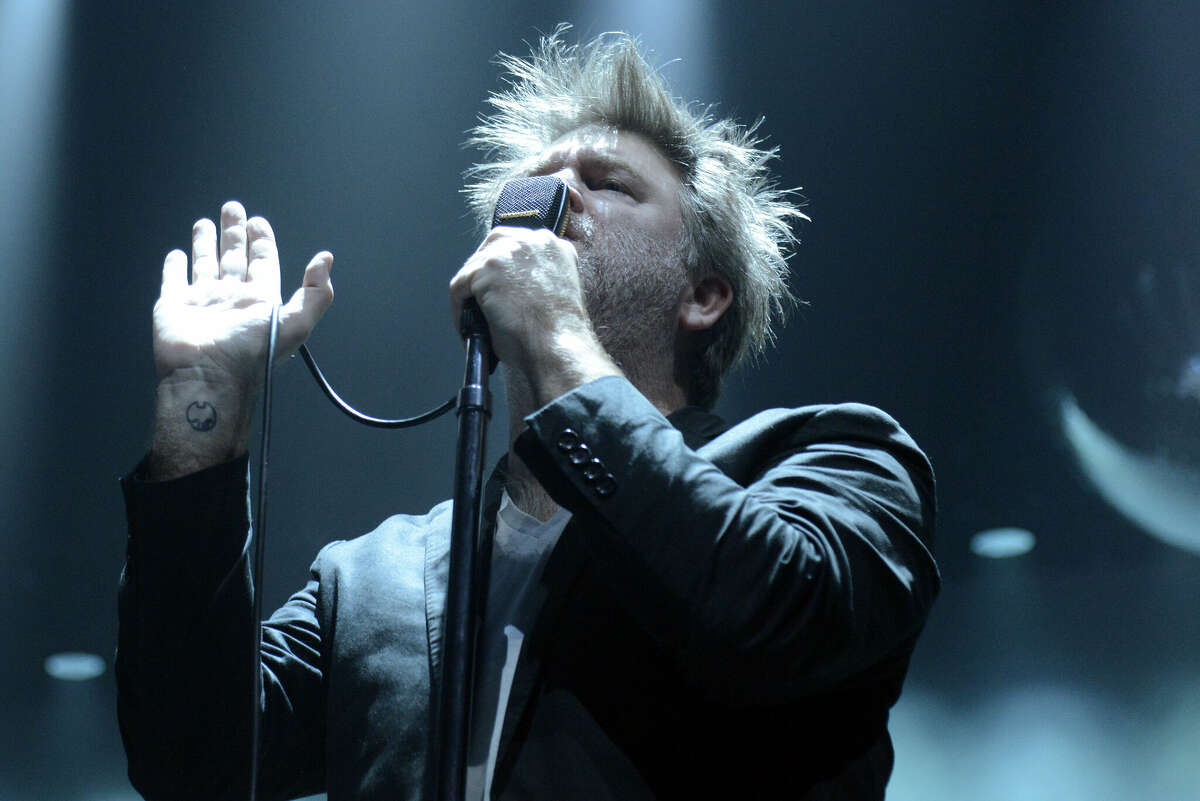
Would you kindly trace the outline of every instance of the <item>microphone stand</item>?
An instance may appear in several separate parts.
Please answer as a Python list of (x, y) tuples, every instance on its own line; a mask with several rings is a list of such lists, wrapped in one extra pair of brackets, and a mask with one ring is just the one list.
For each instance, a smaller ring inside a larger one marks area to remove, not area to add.
[(467, 347), (464, 384), (459, 394), (457, 410), (459, 421), (454, 488), (448, 587), (445, 606), (444, 651), (440, 697), (434, 718), (434, 743), (437, 764), (432, 796), (439, 801), (464, 801), (470, 725), (476, 638), (481, 612), (479, 590), (487, 585), (487, 572), (490, 566), (477, 557), (477, 547), (486, 428), (491, 409), (488, 376), (494, 364), (486, 321), (475, 300), (469, 299), (464, 305), (459, 325)]
[[(467, 347), (464, 383), (458, 398), (459, 431), (456, 461), (448, 585), (444, 619), (444, 654), (440, 692), (434, 713), (432, 745), (436, 750), (426, 764), (436, 763), (430, 788), (435, 801), (465, 801), (466, 768), (471, 716), (471, 697), (474, 687), (475, 649), (490, 566), (488, 553), (480, 553), (478, 545), (481, 489), (486, 426), (490, 411), (489, 375), (496, 364), (486, 320), (474, 299), (465, 301), (459, 325)], [(548, 229), (562, 237), (569, 215), (569, 189), (560, 177), (538, 176), (509, 181), (501, 188), (491, 224)]]

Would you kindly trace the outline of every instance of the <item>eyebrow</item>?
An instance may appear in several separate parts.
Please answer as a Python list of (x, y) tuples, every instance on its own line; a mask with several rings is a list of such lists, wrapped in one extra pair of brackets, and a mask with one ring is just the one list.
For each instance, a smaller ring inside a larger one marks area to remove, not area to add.
[[(621, 170), (634, 179), (641, 180), (641, 176), (624, 159), (608, 154), (601, 153), (590, 147), (579, 150), (580, 160), (597, 166), (605, 170)], [(542, 158), (535, 162), (530, 169), (529, 175), (535, 175), (546, 174), (561, 167), (564, 159), (562, 155), (557, 155), (547, 158)]]

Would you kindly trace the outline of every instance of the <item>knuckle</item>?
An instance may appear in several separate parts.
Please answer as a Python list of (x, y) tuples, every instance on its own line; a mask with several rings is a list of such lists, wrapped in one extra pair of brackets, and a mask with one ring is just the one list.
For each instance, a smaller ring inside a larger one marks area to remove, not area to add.
[(257, 239), (250, 244), (251, 257), (257, 259), (274, 257), (276, 251), (272, 242), (267, 239)]

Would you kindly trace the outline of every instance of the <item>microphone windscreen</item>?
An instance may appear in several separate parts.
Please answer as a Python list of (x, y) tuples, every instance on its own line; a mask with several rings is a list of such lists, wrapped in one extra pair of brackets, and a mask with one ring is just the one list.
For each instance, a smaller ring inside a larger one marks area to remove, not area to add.
[(562, 236), (567, 224), (569, 213), (567, 184), (561, 179), (553, 176), (536, 176), (509, 181), (502, 188), (495, 207), (492, 220), (492, 228), (502, 225), (531, 228), (548, 228), (557, 236)]

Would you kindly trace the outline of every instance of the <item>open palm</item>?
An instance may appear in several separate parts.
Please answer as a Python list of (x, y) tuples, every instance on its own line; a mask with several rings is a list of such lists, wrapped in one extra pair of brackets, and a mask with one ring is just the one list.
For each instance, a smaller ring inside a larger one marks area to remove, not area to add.
[[(274, 234), (267, 220), (257, 217), (248, 220), (241, 204), (231, 200), (222, 207), (219, 249), (216, 225), (209, 219), (199, 220), (192, 229), (192, 279), (189, 283), (187, 255), (181, 250), (172, 250), (164, 260), (161, 294), (154, 308), (154, 356), (159, 379), (202, 376), (207, 380), (227, 381), (248, 388), (259, 382), (267, 345), (267, 328), (273, 306), (281, 303), (279, 257)], [(302, 285), (281, 309), (277, 358), (288, 356), (306, 339), (334, 298), (330, 277), (332, 255), (323, 251), (314, 256), (306, 268)]]

